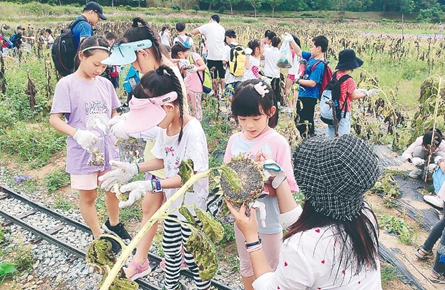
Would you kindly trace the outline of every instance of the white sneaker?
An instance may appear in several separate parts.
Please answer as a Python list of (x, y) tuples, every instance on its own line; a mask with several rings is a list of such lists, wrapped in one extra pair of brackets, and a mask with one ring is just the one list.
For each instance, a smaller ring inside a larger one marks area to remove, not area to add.
[(444, 201), (439, 197), (435, 195), (425, 195), (423, 198), (425, 202), (426, 202), (438, 208), (443, 208), (444, 206)]
[(209, 92), (211, 93), (208, 93), (208, 96), (211, 96), (215, 95), (214, 91), (213, 90)]
[(417, 178), (421, 177), (422, 173), (423, 173), (422, 169), (418, 168), (413, 169), (409, 174), (409, 178), (410, 177), (414, 179), (418, 179)]

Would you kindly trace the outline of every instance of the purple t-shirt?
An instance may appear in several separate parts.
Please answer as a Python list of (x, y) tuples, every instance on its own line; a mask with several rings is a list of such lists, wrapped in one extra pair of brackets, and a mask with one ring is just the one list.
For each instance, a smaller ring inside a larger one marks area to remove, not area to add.
[(108, 122), (111, 118), (112, 110), (118, 108), (121, 104), (116, 94), (114, 87), (110, 81), (102, 77), (98, 76), (92, 81), (87, 81), (72, 74), (61, 79), (56, 85), (51, 112), (51, 114), (61, 113), (65, 116), (67, 124), (77, 129), (90, 130), (99, 136), (98, 146), (100, 151), (104, 152), (105, 162), (105, 166), (91, 166), (86, 164), (91, 154), (85, 150), (69, 135), (67, 139), (67, 152), (66, 171), (71, 174), (89, 174), (98, 171), (111, 169), (109, 162), (111, 160), (118, 160), (118, 149), (114, 146), (115, 138), (109, 130), (108, 126)]

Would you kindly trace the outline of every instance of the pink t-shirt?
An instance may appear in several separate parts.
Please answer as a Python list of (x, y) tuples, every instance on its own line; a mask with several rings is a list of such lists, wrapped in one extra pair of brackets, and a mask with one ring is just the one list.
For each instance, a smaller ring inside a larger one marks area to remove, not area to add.
[[(352, 99), (351, 96), (354, 91), (357, 87), (356, 83), (355, 82), (352, 77), (344, 81), (341, 85), (341, 94), (339, 102), (340, 106), (342, 109), (345, 99), (347, 99), (347, 107), (345, 111), (350, 113), (351, 109), (351, 103)], [(337, 80), (341, 78), (343, 76), (347, 74), (345, 71), (338, 71), (336, 75), (337, 75)]]
[[(274, 130), (271, 128), (253, 140), (248, 140), (242, 132), (236, 133), (230, 137), (226, 150), (224, 158), (224, 162), (227, 163), (234, 157), (241, 155), (245, 156), (248, 151), (252, 159), (260, 150), (268, 155), (283, 168), (287, 175), (287, 181), (292, 192), (296, 192), (298, 189), (295, 179), (291, 161), (291, 152), (289, 144), (285, 138)], [(279, 211), (277, 198), (268, 196), (258, 200), (266, 204), (266, 213), (267, 211), (266, 222), (266, 228), (259, 227), (258, 231), (261, 233), (270, 234), (274, 234), (280, 232), (282, 228), (279, 221)], [(267, 191), (266, 187), (263, 191)]]
[[(202, 71), (198, 71), (198, 72), (187, 72), (184, 80), (187, 90), (189, 90), (195, 92), (203, 92), (202, 85), (202, 84), (198, 76), (198, 73), (200, 74), (201, 78), (203, 77), (203, 73)], [(191, 52), (190, 57), (190, 63), (194, 63), (198, 67), (197, 63), (200, 59), (201, 61), (201, 56), (199, 54)]]
[(105, 78), (98, 76), (92, 81), (86, 81), (72, 74), (61, 79), (56, 86), (51, 110), (50, 114), (55, 114), (62, 113), (65, 118), (67, 124), (77, 129), (88, 130), (95, 132), (103, 141), (96, 144), (102, 144), (99, 150), (104, 152), (105, 162), (105, 166), (91, 166), (86, 164), (91, 154), (84, 149), (70, 136), (67, 137), (67, 152), (66, 171), (71, 174), (88, 174), (102, 170), (112, 169), (108, 161), (119, 159), (117, 147), (114, 146), (115, 138), (108, 128), (108, 122), (111, 118), (112, 111), (121, 105), (114, 88), (111, 82)]

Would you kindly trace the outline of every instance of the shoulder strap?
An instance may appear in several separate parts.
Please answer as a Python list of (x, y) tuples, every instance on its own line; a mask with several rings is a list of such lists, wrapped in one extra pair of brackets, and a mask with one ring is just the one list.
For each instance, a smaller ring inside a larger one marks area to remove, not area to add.
[(314, 64), (311, 66), (311, 73), (313, 71), (320, 62), (324, 63), (326, 67), (326, 61), (324, 60), (320, 60), (322, 59), (319, 60)]
[(77, 24), (83, 21), (87, 22), (87, 21), (82, 15), (81, 17), (75, 20), (71, 23), (70, 24), (68, 27), (69, 29), (73, 29)]
[(342, 76), (338, 81), (340, 84), (347, 80), (347, 79), (351, 78), (351, 76), (347, 74), (346, 74)]
[[(189, 60), (191, 64), (195, 64), (195, 61), (193, 57), (193, 53), (191, 52), (189, 56)], [(200, 79), (201, 84), (203, 84), (203, 79), (200, 74), (199, 71), (196, 71), (197, 74), (199, 79)], [(204, 74), (204, 70), (202, 73)]]

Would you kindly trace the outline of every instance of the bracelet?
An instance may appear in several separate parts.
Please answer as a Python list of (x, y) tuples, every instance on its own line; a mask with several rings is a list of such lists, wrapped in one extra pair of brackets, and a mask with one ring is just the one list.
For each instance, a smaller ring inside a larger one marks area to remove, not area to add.
[(139, 174), (140, 173), (140, 169), (137, 162), (136, 164), (135, 162), (135, 164), (137, 168), (137, 173)]
[(258, 240), (254, 242), (250, 243), (245, 243), (245, 245), (246, 249), (253, 246), (260, 245), (261, 243), (261, 238), (258, 237)]
[(254, 246), (247, 248), (247, 252), (249, 253), (260, 250), (261, 248), (262, 250), (262, 244), (261, 243)]

